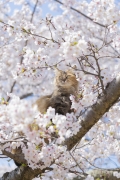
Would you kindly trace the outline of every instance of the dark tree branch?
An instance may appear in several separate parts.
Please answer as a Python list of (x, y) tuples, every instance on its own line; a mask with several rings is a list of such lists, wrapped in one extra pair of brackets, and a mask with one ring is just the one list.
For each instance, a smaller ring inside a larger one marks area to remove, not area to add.
[(36, 0), (35, 6), (34, 6), (33, 10), (30, 21), (32, 23), (36, 9), (37, 8), (38, 0)]
[(21, 148), (19, 148), (17, 149), (15, 154), (13, 154), (10, 152), (6, 150), (4, 150), (2, 151), (3, 155), (7, 155), (5, 156), (9, 157), (15, 161), (20, 164), (27, 164), (27, 162), (25, 158), (24, 159), (24, 154), (22, 152)]
[(21, 96), (20, 95), (20, 99), (23, 99), (33, 95), (33, 93), (29, 93), (25, 94)]
[[(84, 17), (96, 24), (100, 26), (105, 28), (107, 26), (100, 23), (93, 21), (95, 20), (91, 18), (80, 11), (72, 7), (69, 8), (76, 12), (80, 14)], [(60, 4), (64, 5), (61, 1), (57, 0), (53, 0), (59, 3)]]
[(44, 173), (44, 170), (36, 169), (34, 170), (27, 166), (28, 167), (25, 167), (21, 166), (20, 168), (16, 168), (16, 169), (10, 172), (6, 172), (0, 179), (1, 180), (32, 180), (33, 178), (38, 176), (39, 174)]
[[(12, 93), (14, 88), (16, 84), (16, 81), (14, 81), (12, 85), (9, 93)], [(9, 95), (6, 100), (8, 103), (10, 99)]]

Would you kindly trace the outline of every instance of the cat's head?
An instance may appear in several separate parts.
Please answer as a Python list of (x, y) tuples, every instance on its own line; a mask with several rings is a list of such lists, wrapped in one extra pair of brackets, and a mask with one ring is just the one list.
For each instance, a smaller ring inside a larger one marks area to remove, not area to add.
[(55, 81), (55, 86), (60, 87), (67, 88), (69, 88), (74, 87), (77, 91), (78, 86), (78, 82), (76, 78), (76, 76), (73, 69), (69, 69), (66, 71), (59, 70), (58, 68), (55, 68), (55, 78), (54, 83)]

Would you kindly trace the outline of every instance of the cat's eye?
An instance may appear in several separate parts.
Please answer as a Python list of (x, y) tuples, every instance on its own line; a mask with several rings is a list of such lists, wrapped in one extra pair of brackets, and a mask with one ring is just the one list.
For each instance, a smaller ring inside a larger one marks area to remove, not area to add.
[(71, 75), (67, 75), (68, 78), (73, 77)]

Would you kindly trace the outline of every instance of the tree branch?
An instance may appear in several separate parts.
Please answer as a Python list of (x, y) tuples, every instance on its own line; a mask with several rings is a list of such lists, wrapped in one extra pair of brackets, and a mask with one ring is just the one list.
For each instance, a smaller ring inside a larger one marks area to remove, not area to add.
[(20, 168), (16, 168), (16, 169), (10, 172), (6, 172), (3, 176), (3, 177), (0, 178), (0, 180), (31, 180), (35, 177), (36, 177), (40, 174), (44, 172), (44, 170), (36, 169), (34, 170), (27, 166), (28, 167), (25, 167), (21, 166)]
[(25, 94), (21, 96), (20, 95), (20, 99), (23, 99), (33, 95), (33, 93), (29, 93)]
[(114, 105), (119, 98), (120, 96), (120, 73), (108, 86), (105, 90), (105, 94), (100, 97), (95, 104), (94, 104), (89, 108), (86, 111), (82, 116), (83, 117), (79, 117), (82, 119), (80, 126), (81, 124), (81, 128), (80, 128), (78, 133), (72, 137), (68, 138), (64, 143), (64, 145), (67, 145), (67, 149), (70, 150), (75, 146), (77, 142), (81, 140), (81, 139), (98, 121), (111, 107), (112, 106)]
[(30, 21), (32, 23), (36, 9), (37, 8), (38, 0), (36, 0), (35, 6), (34, 6), (33, 10)]
[(20, 146), (16, 151), (16, 152), (17, 153), (13, 154), (10, 152), (6, 150), (4, 150), (2, 151), (3, 155), (7, 155), (5, 156), (9, 157), (15, 161), (20, 164), (27, 164), (27, 162), (25, 158), (24, 159), (24, 154), (23, 154)]
[[(12, 93), (15, 85), (16, 85), (16, 81), (14, 81), (12, 85), (9, 93)], [(6, 100), (8, 103), (10, 99), (9, 95)]]
[[(105, 28), (107, 26), (100, 23), (93, 21), (95, 20), (91, 18), (80, 11), (72, 7), (69, 8), (76, 12), (80, 14), (84, 17), (96, 24), (100, 26)], [(57, 0), (53, 0), (59, 3), (60, 4), (64, 5), (61, 1)]]
[[(111, 169), (103, 170), (96, 170), (94, 169), (87, 172), (95, 178), (95, 180), (102, 180), (100, 179), (107, 180), (120, 180), (120, 178), (115, 177), (113, 174), (115, 171), (119, 173), (120, 173), (120, 169), (116, 169), (110, 170)], [(81, 177), (75, 177), (77, 178), (73, 178), (73, 180), (85, 180), (85, 178)]]

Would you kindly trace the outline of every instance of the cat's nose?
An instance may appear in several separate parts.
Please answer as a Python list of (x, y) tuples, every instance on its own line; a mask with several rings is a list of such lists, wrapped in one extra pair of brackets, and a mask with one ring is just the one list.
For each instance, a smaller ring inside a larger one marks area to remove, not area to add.
[(66, 76), (64, 79), (63, 77), (63, 82), (65, 82), (67, 78)]
[(66, 81), (67, 77), (66, 73), (64, 73), (62, 79), (64, 82)]

